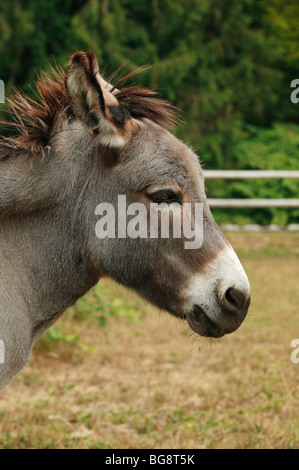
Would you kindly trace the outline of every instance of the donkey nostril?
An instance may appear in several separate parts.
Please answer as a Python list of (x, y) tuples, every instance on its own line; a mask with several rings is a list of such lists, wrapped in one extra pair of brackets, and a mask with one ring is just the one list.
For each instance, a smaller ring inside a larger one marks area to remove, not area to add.
[(247, 297), (244, 293), (239, 290), (232, 287), (227, 289), (222, 299), (222, 302), (226, 308), (227, 309), (231, 311), (236, 311), (241, 310), (245, 303), (247, 299)]

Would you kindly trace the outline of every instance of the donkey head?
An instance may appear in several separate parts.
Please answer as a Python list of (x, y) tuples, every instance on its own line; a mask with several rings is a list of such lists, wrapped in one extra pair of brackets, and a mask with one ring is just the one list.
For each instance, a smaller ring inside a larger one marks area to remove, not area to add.
[[(89, 194), (85, 208), (88, 237), (87, 241), (89, 261), (100, 271), (126, 286), (132, 288), (149, 301), (176, 316), (187, 320), (192, 329), (200, 335), (218, 337), (236, 330), (245, 318), (249, 306), (250, 296), (248, 279), (234, 251), (214, 221), (209, 209), (205, 193), (203, 172), (196, 154), (160, 125), (173, 121), (173, 114), (169, 105), (153, 96), (153, 92), (135, 87), (119, 90), (106, 82), (100, 75), (96, 58), (93, 53), (76, 52), (72, 57), (67, 67), (65, 81), (68, 99), (75, 116), (75, 124), (89, 135), (92, 155), (98, 167), (88, 188)], [(173, 236), (174, 226), (182, 228), (183, 212), (187, 206), (191, 208), (189, 214), (195, 240), (202, 230), (202, 239), (200, 244), (187, 247), (188, 238), (182, 229), (181, 236)], [(101, 230), (106, 236), (97, 237), (95, 227), (100, 215), (105, 216), (106, 227), (101, 219)], [(162, 226), (163, 214), (168, 221), (169, 237), (162, 237)], [(151, 236), (150, 225), (155, 214), (158, 222), (157, 235)], [(196, 207), (202, 208), (200, 222), (196, 218)]]

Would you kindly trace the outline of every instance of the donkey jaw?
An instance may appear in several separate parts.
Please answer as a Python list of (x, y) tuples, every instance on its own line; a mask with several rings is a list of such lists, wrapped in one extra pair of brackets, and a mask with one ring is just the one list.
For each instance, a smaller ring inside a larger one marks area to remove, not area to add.
[(195, 276), (187, 292), (187, 303), (185, 311), (185, 315), (191, 329), (200, 335), (217, 338), (230, 333), (239, 328), (246, 316), (250, 303), (250, 289), (248, 279), (238, 258), (229, 244), (219, 253), (217, 257), (209, 267), (209, 271)]

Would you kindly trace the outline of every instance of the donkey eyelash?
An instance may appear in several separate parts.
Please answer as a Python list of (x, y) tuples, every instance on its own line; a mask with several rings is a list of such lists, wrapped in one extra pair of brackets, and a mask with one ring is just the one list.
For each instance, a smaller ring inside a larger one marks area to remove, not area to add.
[(164, 190), (166, 191), (161, 190), (149, 195), (149, 197), (153, 202), (158, 203), (164, 203), (162, 202), (171, 203), (177, 202), (179, 203), (181, 202), (179, 196), (172, 192), (173, 191)]

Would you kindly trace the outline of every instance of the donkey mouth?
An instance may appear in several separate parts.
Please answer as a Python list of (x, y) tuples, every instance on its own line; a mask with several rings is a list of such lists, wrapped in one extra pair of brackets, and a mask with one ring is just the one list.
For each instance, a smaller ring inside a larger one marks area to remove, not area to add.
[(223, 336), (228, 332), (223, 330), (223, 329), (215, 324), (205, 313), (202, 308), (197, 305), (195, 305), (193, 309), (187, 316), (187, 320), (189, 325), (193, 331), (202, 336), (218, 338)]

